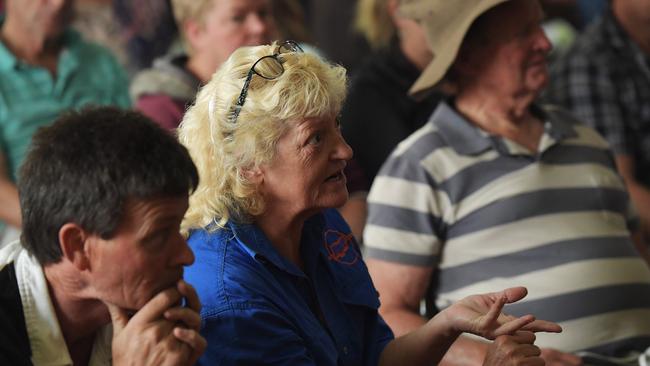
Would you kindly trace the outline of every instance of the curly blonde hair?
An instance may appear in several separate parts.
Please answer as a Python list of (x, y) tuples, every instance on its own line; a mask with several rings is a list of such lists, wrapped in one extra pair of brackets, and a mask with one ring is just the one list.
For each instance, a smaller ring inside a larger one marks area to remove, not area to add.
[(251, 78), (245, 103), (236, 121), (232, 121), (233, 111), (247, 75), (252, 65), (263, 56), (272, 55), (278, 46), (270, 45), (241, 48), (234, 52), (199, 92), (193, 105), (188, 109), (178, 130), (180, 142), (187, 147), (197, 167), (201, 182), (190, 198), (190, 205), (182, 225), (183, 232), (196, 228), (205, 228), (214, 223), (221, 228), (230, 219), (242, 222), (249, 221), (264, 211), (264, 203), (257, 186), (246, 177), (246, 171), (270, 162), (275, 156), (277, 142), (289, 126), (288, 122), (307, 118), (333, 116), (339, 113), (346, 94), (347, 77), (345, 68), (327, 62), (315, 55), (307, 53), (290, 53), (278, 55), (284, 69), (283, 73), (271, 81), (256, 75)]

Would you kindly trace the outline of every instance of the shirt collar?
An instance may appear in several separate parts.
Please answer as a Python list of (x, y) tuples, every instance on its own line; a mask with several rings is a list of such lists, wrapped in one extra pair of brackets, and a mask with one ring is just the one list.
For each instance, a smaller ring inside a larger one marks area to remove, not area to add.
[[(429, 121), (437, 126), (438, 130), (449, 146), (462, 155), (476, 155), (491, 149), (495, 149), (499, 152), (513, 154), (519, 151), (513, 148), (514, 143), (507, 143), (505, 139), (491, 136), (467, 120), (445, 101), (442, 101)], [(545, 150), (559, 141), (578, 136), (572, 125), (574, 118), (567, 113), (557, 108), (548, 106), (542, 108), (533, 103), (531, 111), (544, 121), (544, 133), (540, 145), (540, 152)]]
[[(72, 361), (67, 347), (49, 294), (48, 285), (42, 268), (35, 258), (22, 248), (21, 244), (17, 241), (9, 244), (9, 249), (4, 248), (0, 254), (0, 262), (5, 263), (2, 253), (11, 253), (14, 258), (16, 276), (24, 313), (25, 321), (32, 354), (32, 362), (35, 366), (44, 365), (55, 366), (72, 365)], [(96, 336), (90, 361), (90, 366), (111, 364), (111, 350), (112, 328), (110, 324), (101, 328)]]
[(545, 133), (555, 140), (560, 141), (572, 138), (579, 136), (578, 135), (573, 126), (580, 123), (575, 117), (568, 112), (556, 106), (550, 105), (539, 106), (534, 103), (531, 107), (534, 113), (542, 119), (545, 123)]
[(491, 148), (492, 144), (487, 134), (483, 133), (480, 129), (474, 126), (449, 105), (447, 101), (441, 101), (429, 121), (437, 126), (439, 132), (448, 144), (458, 153), (464, 155), (475, 155), (485, 151)]
[[(280, 269), (294, 276), (305, 277), (305, 273), (294, 264), (280, 254), (259, 227), (252, 223), (237, 223), (231, 220), (227, 225), (232, 231), (238, 241), (250, 255), (258, 261), (263, 263), (268, 262)], [(315, 255), (311, 251), (318, 251), (318, 248), (312, 248), (307, 239), (316, 233), (320, 233), (325, 222), (322, 214), (319, 213), (306, 220), (303, 227), (302, 243), (301, 248), (304, 258), (311, 258)], [(305, 266), (311, 265), (314, 262), (306, 261)]]

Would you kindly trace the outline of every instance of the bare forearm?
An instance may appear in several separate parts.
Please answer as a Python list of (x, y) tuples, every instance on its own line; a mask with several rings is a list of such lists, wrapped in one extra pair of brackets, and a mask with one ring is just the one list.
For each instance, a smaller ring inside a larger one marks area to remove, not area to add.
[(435, 317), (431, 320), (415, 330), (392, 341), (382, 353), (380, 360), (380, 366), (395, 365), (437, 365), (447, 350), (458, 337), (461, 333), (450, 328), (450, 323), (440, 317)]
[(409, 309), (405, 307), (399, 307), (391, 308), (382, 304), (380, 312), (385, 321), (391, 328), (396, 338), (407, 334), (421, 327), (428, 321), (414, 310)]
[(623, 179), (630, 196), (630, 199), (634, 206), (640, 218), (642, 232), (646, 238), (650, 236), (650, 188), (649, 188), (642, 184), (636, 179), (635, 168), (635, 161), (630, 155), (617, 155), (615, 158), (617, 168)]
[(0, 220), (18, 228), (21, 227), (21, 215), (17, 187), (11, 182), (5, 179), (0, 179)]

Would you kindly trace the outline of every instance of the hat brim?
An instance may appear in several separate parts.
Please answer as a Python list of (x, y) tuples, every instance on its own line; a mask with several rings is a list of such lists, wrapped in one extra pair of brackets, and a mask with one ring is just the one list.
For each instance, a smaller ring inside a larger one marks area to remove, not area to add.
[[(414, 95), (418, 95), (435, 86), (442, 78), (456, 58), (463, 40), (470, 26), (479, 16), (495, 6), (508, 0), (489, 0), (482, 1), (476, 6), (472, 8), (452, 32), (446, 35), (444, 40), (440, 40), (440, 29), (436, 24), (432, 24), (433, 19), (421, 22), (425, 28), (427, 40), (432, 51), (433, 55), (433, 59), (422, 72), (418, 78), (409, 90), (409, 94)], [(448, 1), (458, 1), (456, 0), (445, 0)]]

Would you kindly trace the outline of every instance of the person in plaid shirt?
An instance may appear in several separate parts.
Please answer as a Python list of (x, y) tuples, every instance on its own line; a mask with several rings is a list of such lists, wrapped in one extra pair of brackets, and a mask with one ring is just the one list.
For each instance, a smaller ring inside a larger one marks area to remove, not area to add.
[(617, 168), (625, 181), (633, 202), (647, 231), (650, 226), (650, 0), (635, 1), (613, 0), (604, 15), (581, 35), (567, 54), (560, 58), (551, 71), (551, 81), (545, 95), (547, 101), (567, 107), (580, 120), (597, 129), (608, 141), (615, 154)]

